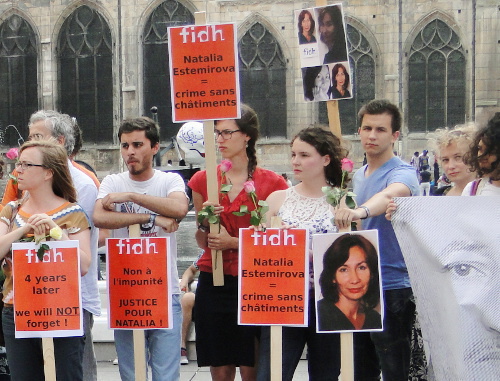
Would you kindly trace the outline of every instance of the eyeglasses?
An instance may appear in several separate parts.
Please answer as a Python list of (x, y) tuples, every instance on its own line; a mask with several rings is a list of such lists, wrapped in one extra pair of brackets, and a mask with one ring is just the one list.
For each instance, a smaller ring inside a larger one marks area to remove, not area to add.
[(224, 130), (222, 131), (214, 130), (214, 135), (216, 140), (217, 140), (219, 136), (222, 136), (224, 140), (228, 140), (232, 138), (232, 135), (233, 133), (241, 131), (242, 130), (239, 129), (235, 130)]
[(26, 162), (16, 162), (15, 166), (16, 170), (22, 169), (24, 171), (32, 167), (45, 167), (44, 165), (28, 163)]

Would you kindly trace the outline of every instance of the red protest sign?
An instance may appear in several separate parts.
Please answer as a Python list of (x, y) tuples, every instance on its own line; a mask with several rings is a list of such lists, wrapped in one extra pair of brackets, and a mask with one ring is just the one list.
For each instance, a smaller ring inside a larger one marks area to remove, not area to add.
[(146, 238), (115, 238), (107, 239), (107, 265), (109, 301), (109, 325), (111, 329), (143, 329), (172, 328), (171, 303), (169, 280), (169, 265), (168, 256), (169, 238), (163, 237), (148, 237)]
[(240, 117), (239, 94), (239, 77), (236, 29), (233, 23), (227, 24), (189, 26), (168, 28), (172, 109), (174, 122), (179, 122), (195, 120), (234, 119)]
[(81, 308), (80, 279), (80, 264), (78, 248), (78, 241), (49, 241), (44, 242), (50, 249), (45, 252), (42, 260), (38, 260), (37, 253), (38, 246), (33, 243), (13, 243), (12, 247), (13, 269), (13, 280), (16, 338), (41, 337), (58, 337), (79, 336), (83, 335)]
[(238, 318), (239, 324), (262, 325), (307, 325), (308, 305), (309, 267), (308, 252), (308, 231), (304, 229), (268, 229), (264, 232), (255, 231), (250, 229), (240, 229), (239, 286), (239, 305)]

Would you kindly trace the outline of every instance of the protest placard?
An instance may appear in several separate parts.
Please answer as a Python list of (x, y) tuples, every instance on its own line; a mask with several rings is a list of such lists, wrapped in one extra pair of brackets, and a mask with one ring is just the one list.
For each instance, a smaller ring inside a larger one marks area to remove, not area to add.
[(169, 283), (170, 265), (168, 258), (169, 238), (165, 237), (148, 237), (146, 238), (113, 238), (107, 239), (107, 251), (108, 255), (107, 264), (109, 303), (109, 325), (111, 329), (145, 329), (172, 328), (171, 295)]
[(278, 325), (301, 326), (307, 325), (308, 305), (309, 270), (308, 231), (304, 229), (268, 229), (264, 232), (250, 229), (240, 229), (239, 272), (239, 294), (238, 323), (244, 325)]
[(41, 261), (37, 256), (38, 245), (33, 242), (17, 243), (12, 243), (13, 273), (13, 288), (15, 296), (15, 338), (52, 337), (60, 337), (79, 336), (83, 335), (83, 327), (81, 310), (80, 275), (80, 264), (78, 248), (78, 241), (48, 241), (43, 243), (49, 247), (45, 252)]
[(237, 51), (237, 41), (235, 23), (213, 25), (194, 25), (168, 28), (172, 109), (173, 121), (178, 122), (196, 120), (235, 119), (240, 117), (239, 94), (239, 75)]
[[(396, 197), (397, 209), (392, 218), (392, 223), (408, 269), (413, 290), (427, 358), (431, 360), (433, 366), (429, 368), (429, 379), (446, 381), (467, 380), (497, 380), (500, 373), (500, 285), (497, 273), (500, 263), (500, 210), (496, 206), (500, 200), (499, 196), (483, 196), (479, 197)], [(428, 222), (432, 214), (432, 227)]]
[(383, 313), (383, 298), (378, 243), (378, 230), (365, 230), (352, 232), (317, 234), (313, 235), (313, 258), (315, 288), (317, 333), (372, 331), (382, 331)]
[[(348, 53), (345, 23), (342, 4), (337, 4), (297, 10), (295, 11), (300, 61), (305, 101), (326, 101), (334, 99), (351, 99), (353, 91), (352, 87), (353, 79), (348, 60)], [(317, 1), (317, 5), (327, 5), (321, 4)]]

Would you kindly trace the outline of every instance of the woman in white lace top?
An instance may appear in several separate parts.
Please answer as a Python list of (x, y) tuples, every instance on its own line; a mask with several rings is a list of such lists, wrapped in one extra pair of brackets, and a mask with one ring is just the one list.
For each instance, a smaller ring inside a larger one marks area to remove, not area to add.
[[(347, 152), (342, 146), (340, 140), (329, 131), (316, 127), (311, 127), (300, 131), (292, 141), (292, 165), (295, 178), (299, 182), (296, 186), (283, 190), (273, 192), (267, 199), (269, 205), (268, 222), (272, 216), (281, 216), (284, 223), (296, 227), (309, 229), (310, 235), (317, 233), (336, 232), (336, 227), (332, 224), (333, 208), (327, 203), (322, 191), (323, 186), (340, 186), (342, 173), (341, 168), (341, 160), (347, 156)], [(283, 368), (282, 381), (291, 380), (306, 343), (308, 347), (308, 358), (309, 380), (337, 380), (340, 372), (340, 347), (338, 334), (317, 334), (314, 301), (314, 292), (311, 284), (310, 288), (309, 327), (283, 327)], [(266, 326), (262, 331), (259, 359), (258, 380), (270, 380), (269, 339), (269, 330)]]

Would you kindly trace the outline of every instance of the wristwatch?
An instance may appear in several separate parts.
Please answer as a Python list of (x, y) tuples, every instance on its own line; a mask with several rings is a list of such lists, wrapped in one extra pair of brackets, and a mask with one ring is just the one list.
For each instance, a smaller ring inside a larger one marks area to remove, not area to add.
[(144, 224), (141, 224), (141, 230), (144, 231), (148, 231), (153, 229), (155, 225), (156, 214), (150, 214), (150, 216), (148, 222)]
[(203, 232), (207, 233), (210, 232), (210, 227), (208, 226), (206, 226), (200, 223), (197, 228)]
[(366, 216), (361, 218), (361, 219), (365, 219), (369, 218), (371, 214), (370, 215), (370, 211), (368, 207), (363, 205), (359, 206), (358, 208), (362, 209), (366, 212)]

